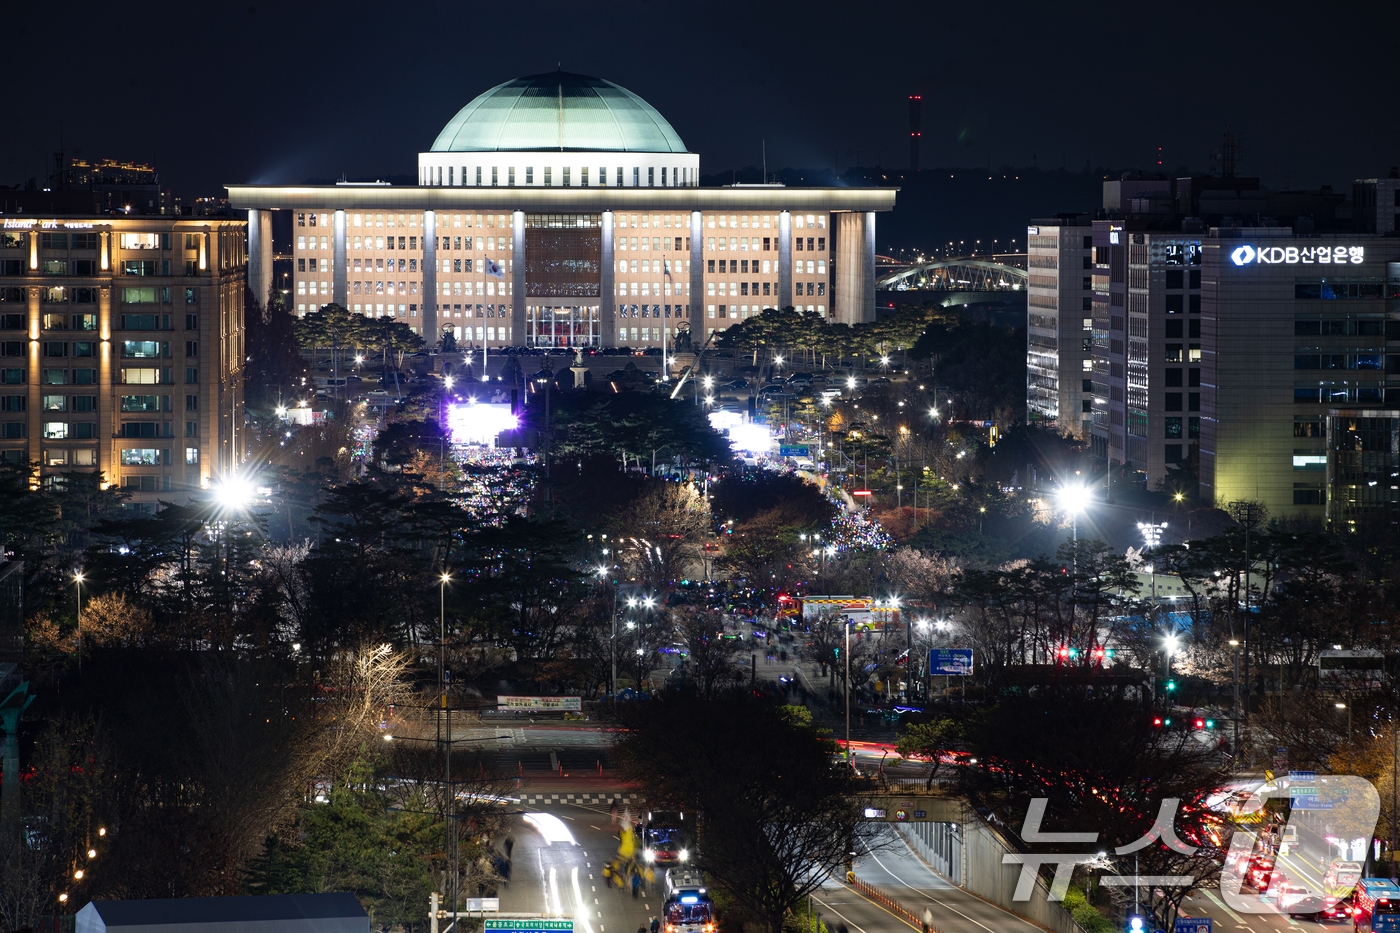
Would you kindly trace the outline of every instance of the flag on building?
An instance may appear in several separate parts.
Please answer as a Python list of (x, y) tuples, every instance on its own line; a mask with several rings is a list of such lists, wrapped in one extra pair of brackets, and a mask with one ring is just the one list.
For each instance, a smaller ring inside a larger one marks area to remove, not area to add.
[(503, 280), (504, 276), (502, 269), (496, 261), (489, 257), (485, 257), (483, 261), (484, 263), (483, 271), (488, 275)]

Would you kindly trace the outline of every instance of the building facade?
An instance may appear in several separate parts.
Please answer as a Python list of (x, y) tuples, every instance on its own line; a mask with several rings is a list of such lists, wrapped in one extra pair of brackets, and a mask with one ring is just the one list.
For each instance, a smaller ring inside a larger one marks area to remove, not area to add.
[(1088, 216), (1057, 218), (1034, 222), (1028, 229), (1027, 412), (1031, 421), (1054, 427), (1058, 432), (1088, 439), (1092, 422), (1092, 228)]
[(1214, 501), (1259, 500), (1274, 514), (1322, 518), (1329, 513), (1327, 425), (1329, 410), (1369, 410), (1400, 407), (1400, 237), (1363, 234), (1298, 235), (1288, 228), (1214, 228), (1202, 242), (1202, 426), (1200, 470), (1202, 496)]
[(101, 471), (106, 481), (130, 492), (132, 507), (150, 511), (173, 491), (197, 488), (238, 465), (245, 452), (242, 399), (243, 316), (246, 269), (246, 223), (232, 219), (100, 214), (87, 216), (7, 217), (0, 221), (0, 458), (13, 462), (38, 462), (43, 481), (52, 482), (67, 471)]
[(1182, 232), (1178, 223), (1162, 229), (1149, 221), (1127, 220), (1094, 220), (1092, 238), (1093, 445), (1102, 457), (1143, 477), (1152, 489), (1174, 465), (1197, 465), (1202, 411), (1201, 236)]
[(294, 280), (288, 302), (301, 315), (332, 302), (369, 316), (398, 318), (434, 342), (443, 332), (472, 345), (663, 347), (687, 335), (697, 342), (768, 307), (794, 307), (847, 323), (874, 320), (874, 214), (893, 208), (895, 188), (786, 188), (777, 184), (699, 188), (699, 164), (664, 118), (635, 94), (601, 79), (558, 72), (509, 81), (478, 96), (452, 119), (418, 163), (419, 185), (230, 186), (231, 205), (250, 211), (250, 283), (260, 296), (273, 286), (270, 209), (294, 213)]

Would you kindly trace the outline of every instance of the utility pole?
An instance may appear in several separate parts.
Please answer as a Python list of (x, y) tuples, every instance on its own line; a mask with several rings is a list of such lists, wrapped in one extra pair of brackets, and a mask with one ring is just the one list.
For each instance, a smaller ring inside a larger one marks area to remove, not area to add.
[[(1244, 614), (1242, 626), (1243, 644), (1243, 696), (1246, 707), (1239, 713), (1247, 715), (1249, 684), (1249, 648), (1251, 601), (1252, 554), (1251, 547), (1251, 530), (1262, 518), (1262, 506), (1255, 502), (1244, 500), (1237, 500), (1229, 504), (1231, 515), (1245, 529), (1244, 606)], [(1239, 749), (1237, 744), (1235, 760), (1239, 761)]]

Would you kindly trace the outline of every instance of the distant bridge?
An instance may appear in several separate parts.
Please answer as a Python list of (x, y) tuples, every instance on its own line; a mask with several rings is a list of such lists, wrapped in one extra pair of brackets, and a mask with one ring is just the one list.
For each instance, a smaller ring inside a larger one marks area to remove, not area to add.
[(1024, 291), (1028, 283), (1028, 272), (1024, 269), (1002, 263), (973, 259), (961, 258), (916, 263), (885, 273), (876, 279), (877, 290), (926, 290), (961, 293), (977, 293), (1007, 291)]

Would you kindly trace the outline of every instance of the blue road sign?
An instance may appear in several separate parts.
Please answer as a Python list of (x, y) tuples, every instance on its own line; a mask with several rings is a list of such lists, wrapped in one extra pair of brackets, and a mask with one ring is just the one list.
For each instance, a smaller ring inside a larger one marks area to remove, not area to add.
[(1174, 924), (1174, 933), (1212, 933), (1212, 921), (1208, 918), (1185, 918), (1177, 917)]
[(929, 673), (936, 675), (971, 675), (973, 671), (973, 649), (931, 649), (929, 653)]
[(780, 445), (779, 450), (779, 455), (783, 457), (808, 457), (810, 448), (807, 446), (796, 446)]

